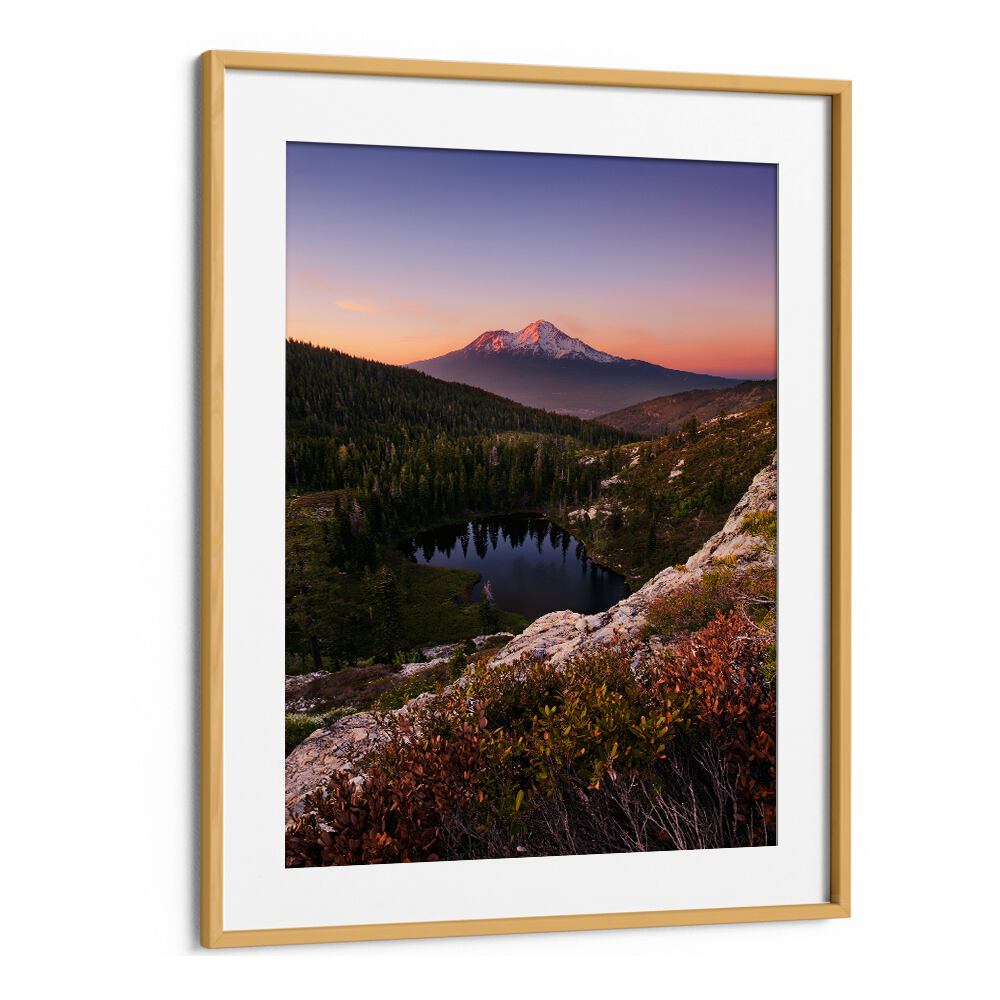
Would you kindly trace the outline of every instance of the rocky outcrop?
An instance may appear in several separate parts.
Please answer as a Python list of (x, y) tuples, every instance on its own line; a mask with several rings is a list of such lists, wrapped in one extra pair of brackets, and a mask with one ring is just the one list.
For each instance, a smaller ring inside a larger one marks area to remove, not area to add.
[[(338, 681), (343, 674), (324, 671), (316, 671), (305, 674), (288, 676), (285, 680), (285, 710), (291, 713), (311, 713), (325, 710), (332, 704), (337, 704)], [(395, 666), (378, 666), (371, 669), (390, 675), (394, 684), (414, 675), (433, 669), (449, 662), (451, 658), (467, 647), (463, 641), (425, 648), (420, 651), (422, 659)], [(478, 650), (501, 639), (510, 639), (514, 635), (508, 631), (478, 636), (470, 640)]]
[[(758, 473), (722, 528), (681, 566), (664, 569), (636, 592), (605, 611), (591, 616), (567, 611), (545, 614), (500, 649), (489, 662), (501, 664), (511, 663), (522, 657), (558, 662), (612, 643), (630, 644), (642, 641), (649, 604), (683, 589), (724, 559), (727, 566), (774, 566), (774, 548), (743, 526), (749, 514), (776, 510), (777, 488), (776, 463), (774, 459)], [(305, 794), (322, 785), (331, 772), (347, 770), (357, 773), (366, 755), (378, 746), (383, 736), (376, 718), (370, 713), (358, 713), (313, 733), (286, 758), (286, 810), (289, 815), (296, 813)], [(398, 711), (403, 712), (436, 696), (425, 693)], [(445, 656), (447, 647), (441, 646), (424, 652)]]
[[(454, 656), (465, 648), (465, 642), (456, 642), (431, 647), (421, 650), (424, 660), (403, 664), (399, 672), (400, 676), (409, 676), (447, 662)], [(469, 640), (478, 650), (489, 644), (495, 643), (497, 639), (508, 639), (513, 637), (513, 633), (507, 632), (498, 632), (487, 635), (481, 635)]]
[[(370, 712), (359, 712), (317, 729), (292, 751), (286, 761), (286, 807), (291, 813), (306, 794), (324, 783), (328, 775), (335, 771), (356, 770), (361, 760), (379, 744), (381, 733), (376, 716)], [(323, 685), (337, 676), (325, 671), (286, 678), (286, 711), (307, 712), (324, 705), (326, 694)], [(406, 663), (393, 671), (393, 678), (402, 679), (447, 663), (454, 655), (466, 647), (464, 642), (437, 645), (421, 650), (422, 660)], [(511, 632), (502, 632), (474, 637), (471, 641), (479, 649), (503, 639), (513, 638)], [(407, 704), (413, 706), (433, 696), (424, 693)]]
[(647, 610), (651, 602), (690, 586), (692, 581), (721, 560), (737, 565), (774, 564), (774, 552), (757, 536), (743, 529), (743, 522), (749, 513), (775, 510), (777, 491), (776, 465), (773, 458), (770, 464), (760, 471), (721, 529), (714, 535), (681, 567), (670, 567), (660, 572), (636, 592), (604, 612), (588, 615), (565, 611), (551, 613), (538, 619), (497, 653), (492, 662), (510, 663), (525, 655), (533, 659), (543, 658), (557, 662), (614, 642), (628, 643), (640, 640), (644, 630)]

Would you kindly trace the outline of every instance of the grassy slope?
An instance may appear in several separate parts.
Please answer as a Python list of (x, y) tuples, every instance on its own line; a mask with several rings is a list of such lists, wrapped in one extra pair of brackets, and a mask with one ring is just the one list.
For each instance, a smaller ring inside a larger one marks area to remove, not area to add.
[(733, 387), (719, 390), (709, 389), (694, 390), (656, 398), (604, 415), (598, 419), (617, 428), (645, 435), (658, 436), (679, 430), (685, 421), (693, 417), (701, 424), (723, 413), (744, 412), (776, 397), (776, 381), (766, 381), (747, 381)]
[[(469, 599), (468, 592), (479, 576), (470, 570), (411, 565), (398, 553), (387, 551), (384, 560), (398, 578), (402, 575), (407, 582), (403, 587), (400, 644), (400, 649), (412, 651), (441, 643), (462, 641), (482, 634), (478, 605)], [(343, 622), (349, 623), (363, 614), (362, 579), (360, 573), (339, 576), (330, 584), (329, 601)], [(516, 612), (500, 611), (500, 630), (518, 633), (529, 623)], [(355, 628), (356, 658), (363, 660), (374, 655), (365, 628)], [(302, 654), (291, 661), (289, 673), (313, 670), (311, 659)], [(300, 648), (293, 634), (287, 647)]]
[[(410, 571), (411, 587), (403, 608), (403, 646), (410, 648), (464, 640), (482, 634), (478, 605), (467, 598), (467, 591), (478, 580), (478, 574), (470, 570), (424, 566), (413, 566)], [(529, 622), (516, 612), (500, 611), (500, 630), (519, 633)]]
[(702, 425), (695, 439), (673, 434), (635, 448), (635, 454), (643, 458), (619, 474), (619, 482), (607, 486), (593, 505), (598, 509), (588, 524), (582, 517), (570, 518), (566, 526), (584, 541), (592, 558), (624, 574), (634, 589), (669, 565), (683, 562), (723, 525), (734, 504), (742, 496), (757, 472), (765, 465), (776, 447), (776, 406), (771, 401), (743, 414)]

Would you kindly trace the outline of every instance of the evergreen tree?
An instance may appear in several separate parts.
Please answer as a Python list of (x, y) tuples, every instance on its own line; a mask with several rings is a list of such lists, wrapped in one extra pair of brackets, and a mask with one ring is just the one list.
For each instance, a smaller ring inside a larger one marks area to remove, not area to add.
[(295, 518), (289, 514), (285, 565), (286, 609), (287, 619), (299, 632), (307, 645), (315, 670), (324, 670), (322, 654), (325, 641), (329, 639), (330, 624), (326, 612), (329, 581), (329, 567), (322, 526), (309, 518)]
[(484, 584), (479, 604), (479, 612), (480, 624), (484, 634), (492, 634), (500, 630), (500, 618), (494, 600), (490, 583), (488, 579)]
[(397, 652), (401, 631), (401, 597), (398, 583), (388, 566), (383, 566), (373, 573), (366, 573), (364, 583), (364, 596), (368, 606), (374, 644), (377, 656), (390, 660)]
[(657, 545), (657, 527), (655, 515), (650, 521), (647, 537), (646, 546), (646, 553), (647, 557), (651, 557), (655, 553)]

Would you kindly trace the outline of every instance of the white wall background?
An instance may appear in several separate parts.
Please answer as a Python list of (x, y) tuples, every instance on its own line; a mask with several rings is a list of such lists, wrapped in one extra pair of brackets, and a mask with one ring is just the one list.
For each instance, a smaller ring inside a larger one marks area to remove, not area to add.
[[(376, 996), (640, 995), (827, 997), (867, 988), (908, 996), (984, 996), (995, 965), (997, 705), (996, 466), (998, 227), (995, 24), (985, 4), (741, 2), (529, 2), (480, 5), (448, 0), (353, 3), (244, 0), (150, 4), (97, 1), (11, 6), (4, 17), (0, 208), (3, 290), (2, 420), (3, 722), (2, 975), (23, 980), (12, 996), (66, 996), (89, 987), (108, 997), (343, 995), (357, 989)], [(209, 952), (196, 947), (196, 637), (196, 55), (207, 47), (853, 78), (855, 82), (855, 917), (841, 922)]]

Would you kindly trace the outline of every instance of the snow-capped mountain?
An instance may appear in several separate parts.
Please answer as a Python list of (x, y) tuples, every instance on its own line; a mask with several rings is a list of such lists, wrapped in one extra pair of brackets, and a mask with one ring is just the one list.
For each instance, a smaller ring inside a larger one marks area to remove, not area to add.
[(517, 331), (499, 330), (486, 331), (462, 348), (436, 358), (411, 363), (407, 366), (441, 379), (471, 385), (531, 406), (590, 418), (650, 399), (692, 389), (723, 388), (737, 384), (738, 380), (665, 368), (645, 361), (622, 358), (597, 349), (563, 331), (542, 318)]
[(525, 356), (543, 356), (556, 359), (575, 358), (588, 360), (600, 363), (613, 363), (624, 359), (595, 349), (579, 339), (566, 334), (549, 321), (540, 319), (515, 332), (504, 330), (486, 331), (467, 346), (464, 350), (495, 354), (503, 352)]

